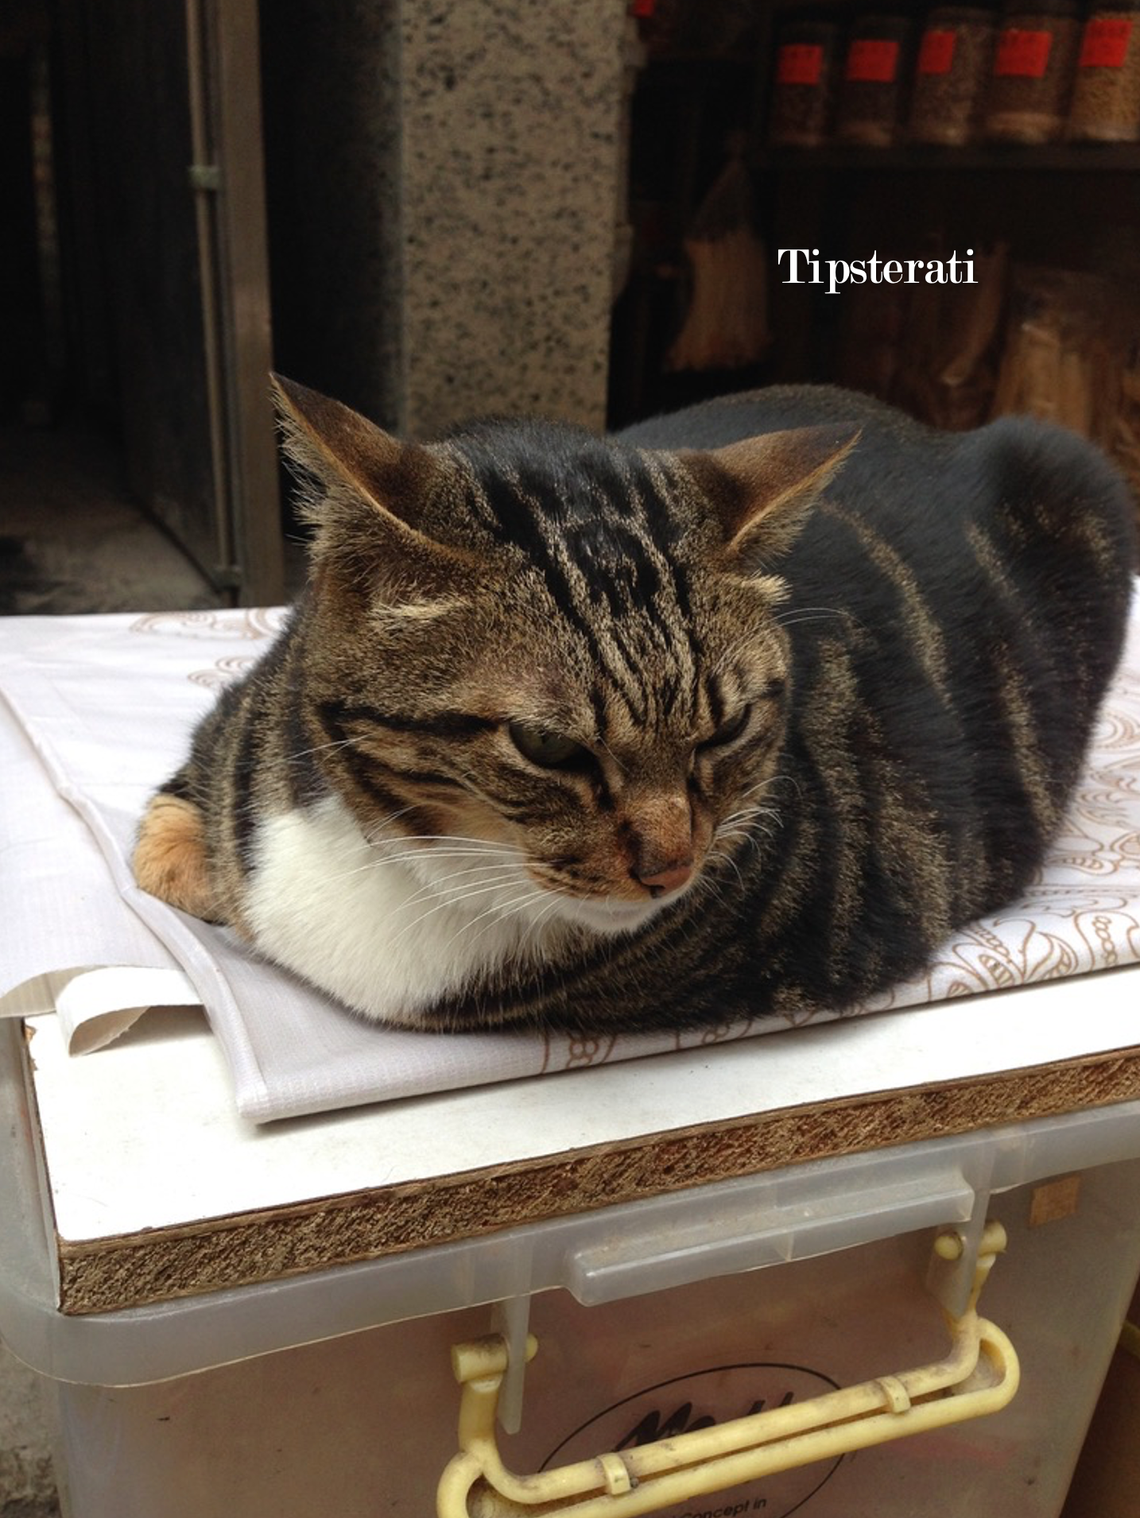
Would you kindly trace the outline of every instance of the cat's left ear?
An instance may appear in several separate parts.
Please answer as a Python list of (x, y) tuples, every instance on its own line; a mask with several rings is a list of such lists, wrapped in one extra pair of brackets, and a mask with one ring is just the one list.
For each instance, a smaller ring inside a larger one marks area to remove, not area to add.
[(315, 560), (347, 585), (379, 595), (389, 606), (449, 599), (468, 578), (471, 560), (458, 549), (439, 542), (423, 529), (423, 509), (442, 473), (438, 460), (426, 447), (401, 443), (343, 404), (279, 376), (272, 377), (286, 455), (318, 488), (303, 486), (298, 505), (302, 517), (316, 528), (312, 551)]
[(745, 439), (702, 455), (716, 466), (717, 483), (728, 487), (708, 491), (726, 533), (726, 565), (748, 573), (764, 568), (789, 548), (805, 522), (809, 510), (859, 441), (860, 430), (829, 425), (776, 432)]

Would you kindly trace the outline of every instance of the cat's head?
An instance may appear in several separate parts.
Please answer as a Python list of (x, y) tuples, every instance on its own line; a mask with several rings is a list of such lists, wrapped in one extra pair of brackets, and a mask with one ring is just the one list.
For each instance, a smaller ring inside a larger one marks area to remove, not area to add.
[(446, 839), (480, 840), (504, 849), (558, 918), (603, 932), (633, 930), (696, 883), (713, 857), (733, 851), (763, 816), (785, 729), (790, 680), (788, 643), (777, 614), (784, 587), (772, 569), (853, 442), (850, 432), (816, 428), (770, 435), (706, 453), (649, 453), (569, 427), (531, 421), (478, 423), (435, 444), (403, 445), (335, 401), (282, 381), (279, 396), (289, 454), (309, 479), (309, 513), (317, 528), (305, 607), (309, 703), (328, 741), (322, 751), (326, 777), (349, 804), (369, 837), (402, 832), (431, 849)]

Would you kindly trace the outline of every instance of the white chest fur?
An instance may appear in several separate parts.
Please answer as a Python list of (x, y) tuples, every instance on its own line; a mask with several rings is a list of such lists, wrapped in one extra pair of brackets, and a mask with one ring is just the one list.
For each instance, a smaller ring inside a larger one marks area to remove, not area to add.
[(376, 844), (368, 842), (344, 804), (333, 797), (308, 810), (295, 810), (259, 824), (246, 911), (257, 945), (269, 956), (366, 1015), (403, 1026), (418, 1026), (418, 1013), (441, 996), (460, 992), (506, 960), (537, 961), (566, 930), (555, 920), (557, 901), (531, 881), (516, 854), (475, 840), (442, 841), (429, 847), (394, 838)]

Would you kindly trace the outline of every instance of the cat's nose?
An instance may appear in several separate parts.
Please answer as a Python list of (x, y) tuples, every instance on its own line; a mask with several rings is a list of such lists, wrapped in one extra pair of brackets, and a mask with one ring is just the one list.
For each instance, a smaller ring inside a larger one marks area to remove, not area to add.
[(685, 788), (670, 788), (649, 791), (631, 798), (627, 814), (628, 822), (627, 844), (630, 876), (656, 898), (678, 890), (688, 882), (694, 873), (699, 849), (694, 830), (694, 819), (691, 800)]
[(676, 860), (663, 867), (650, 867), (649, 871), (637, 867), (631, 872), (638, 881), (649, 890), (652, 896), (657, 897), (680, 888), (688, 882), (693, 872), (693, 861), (691, 857), (681, 860)]

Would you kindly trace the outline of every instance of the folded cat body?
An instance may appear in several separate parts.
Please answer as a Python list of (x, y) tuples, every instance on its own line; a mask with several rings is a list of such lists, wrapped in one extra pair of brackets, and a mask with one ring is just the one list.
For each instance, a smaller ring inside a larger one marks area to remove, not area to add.
[(1032, 877), (1063, 813), (1124, 636), (1134, 559), (1130, 494), (1091, 444), (1030, 419), (1004, 419), (970, 434), (939, 434), (866, 397), (822, 387), (775, 388), (711, 403), (604, 438), (537, 420), (480, 422), (429, 445), (402, 445), (336, 402), (281, 381), (287, 452), (304, 477), (315, 531), (311, 579), (276, 644), (199, 725), (187, 762), (155, 796), (141, 826), (134, 864), (141, 885), (187, 912), (229, 925), (252, 946), (372, 1019), (428, 1030), (543, 1023), (591, 1031), (684, 1026), (850, 1005), (913, 973), (954, 929), (1015, 897)]

